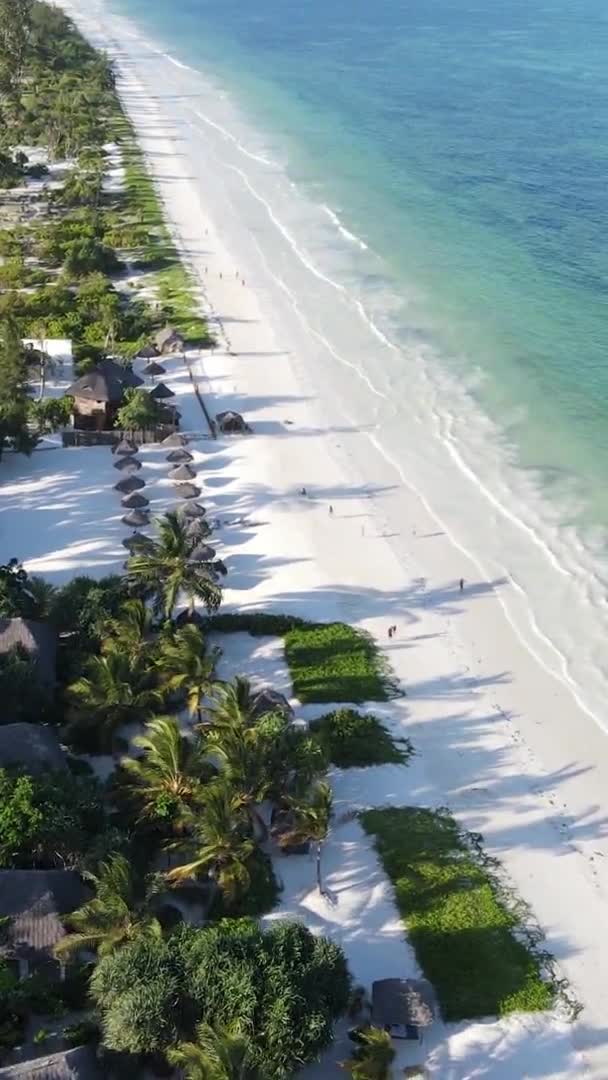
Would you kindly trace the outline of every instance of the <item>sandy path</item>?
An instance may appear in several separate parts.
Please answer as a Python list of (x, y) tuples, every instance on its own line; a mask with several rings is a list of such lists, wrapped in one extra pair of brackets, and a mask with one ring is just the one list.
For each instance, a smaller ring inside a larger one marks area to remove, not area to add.
[[(255, 426), (255, 437), (211, 446), (208, 491), (219, 513), (249, 517), (250, 526), (222, 529), (230, 568), (227, 603), (292, 611), (322, 619), (340, 617), (369, 628), (387, 646), (393, 667), (409, 691), (407, 701), (396, 706), (396, 715), (422, 755), (424, 778), (416, 795), (430, 804), (449, 804), (466, 827), (484, 832), (487, 848), (498, 857), (547, 934), (547, 943), (586, 1009), (571, 1031), (574, 1044), (583, 1050), (593, 1076), (608, 1077), (608, 990), (602, 973), (608, 971), (607, 840), (603, 805), (608, 779), (605, 738), (567, 692), (518, 642), (502, 612), (500, 594), (506, 585), (486, 583), (439, 526), (426, 505), (391, 468), (371, 455), (361, 432), (335, 423), (304, 341), (286, 337), (280, 292), (270, 292), (268, 275), (250, 261), (252, 238), (226, 202), (224, 219), (211, 221), (205, 197), (217, 151), (207, 144), (209, 133), (194, 116), (186, 92), (198, 87), (195, 76), (152, 54), (117, 18), (96, 18), (97, 4), (64, 1), (93, 40), (117, 54), (123, 97), (136, 126), (178, 237), (204, 289), (209, 310), (219, 313), (231, 346), (197, 362), (216, 407), (239, 406)], [(202, 426), (193, 397), (184, 426)], [(388, 645), (385, 629), (397, 622), (399, 635)], [(457, 588), (460, 574), (468, 581), (463, 595)], [(407, 802), (408, 791), (393, 800)]]

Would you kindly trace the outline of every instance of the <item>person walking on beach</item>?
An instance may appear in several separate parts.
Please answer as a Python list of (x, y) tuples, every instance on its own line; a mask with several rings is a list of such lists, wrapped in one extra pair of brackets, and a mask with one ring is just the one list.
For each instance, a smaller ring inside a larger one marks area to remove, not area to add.
[(302, 487), (301, 490), (301, 495), (303, 496), (307, 496), (307, 489), (304, 487)]
[(330, 503), (329, 508), (329, 515), (332, 516), (333, 514), (333, 507)]
[(462, 577), (459, 581), (459, 588), (461, 592), (463, 591), (464, 587), (464, 580)]

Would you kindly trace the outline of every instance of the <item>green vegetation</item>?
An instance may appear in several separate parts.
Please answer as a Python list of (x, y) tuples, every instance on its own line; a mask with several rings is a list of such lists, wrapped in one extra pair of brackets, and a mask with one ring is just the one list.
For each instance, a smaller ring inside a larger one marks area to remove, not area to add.
[(385, 764), (405, 764), (412, 752), (411, 743), (406, 739), (394, 740), (380, 720), (372, 714), (362, 714), (353, 709), (342, 708), (321, 717), (310, 724), (310, 730), (317, 735), (331, 762), (341, 768), (362, 767)]
[(395, 1059), (396, 1053), (391, 1036), (388, 1032), (377, 1028), (369, 1027), (359, 1033), (360, 1042), (349, 1061), (344, 1063), (344, 1068), (350, 1073), (354, 1080), (389, 1080), (391, 1073), (391, 1065)]
[(372, 638), (366, 632), (342, 623), (310, 623), (293, 616), (251, 612), (253, 613), (220, 614), (207, 623), (208, 629), (221, 633), (246, 632), (254, 636), (276, 635), (284, 637), (286, 658), (290, 669), (295, 695), (304, 703), (387, 701), (398, 692), (386, 664)]
[(285, 652), (291, 675), (295, 694), (303, 703), (322, 702), (351, 702), (384, 701), (388, 699), (392, 688), (377, 647), (370, 636), (364, 632), (341, 623), (309, 624), (291, 629), (285, 636)]
[(522, 912), (511, 903), (497, 883), (492, 862), (462, 834), (448, 812), (414, 808), (370, 810), (360, 815), (364, 829), (374, 838), (382, 863), (394, 886), (396, 900), (420, 966), (436, 990), (444, 1019), (451, 1021), (551, 1008), (554, 998), (554, 985), (541, 977), (541, 956), (524, 932)]
[(92, 980), (92, 994), (102, 1018), (105, 1046), (130, 1053), (162, 1051), (194, 1041), (200, 1020), (218, 1030), (223, 1025), (238, 1024), (248, 1035), (252, 1067), (258, 1067), (266, 1080), (286, 1080), (332, 1040), (332, 1023), (346, 1008), (350, 986), (345, 961), (340, 948), (297, 924), (281, 922), (265, 932), (250, 920), (226, 920), (205, 930), (181, 927), (166, 942), (143, 936), (99, 962)]
[(154, 429), (162, 422), (163, 414), (162, 406), (144, 389), (127, 389), (124, 396), (126, 401), (117, 411), (115, 426), (124, 431), (134, 431), (146, 429)]

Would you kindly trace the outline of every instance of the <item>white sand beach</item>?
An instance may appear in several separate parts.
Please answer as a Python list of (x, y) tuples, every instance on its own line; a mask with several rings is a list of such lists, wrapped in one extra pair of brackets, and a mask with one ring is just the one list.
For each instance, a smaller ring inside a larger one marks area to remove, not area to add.
[[(384, 649), (408, 696), (381, 708), (390, 726), (411, 739), (418, 753), (409, 766), (356, 770), (333, 776), (339, 812), (380, 804), (448, 806), (464, 827), (483, 833), (486, 850), (500, 860), (511, 883), (532, 911), (583, 1012), (572, 1024), (555, 1015), (438, 1027), (425, 1045), (429, 1074), (442, 1079), (608, 1077), (608, 824), (604, 804), (608, 787), (607, 737), (561, 678), (514, 632), (504, 594), (518, 604), (514, 582), (486, 580), (417, 489), (417, 476), (403, 476), (373, 448), (374, 404), (370, 390), (369, 431), (349, 422), (349, 396), (354, 378), (298, 320), (298, 298), (281, 285), (280, 257), (271, 269), (264, 261), (265, 237), (231, 200), (222, 146), (244, 154), (197, 116), (206, 89), (200, 77), (154, 49), (129, 22), (108, 13), (100, 0), (60, 0), (88, 37), (116, 60), (120, 91), (162, 195), (178, 242), (201, 287), (201, 300), (221, 343), (213, 353), (192, 354), (188, 360), (213, 413), (232, 407), (242, 412), (255, 431), (251, 437), (202, 440), (193, 444), (211, 514), (223, 522), (215, 537), (228, 569), (225, 607), (257, 608), (322, 620), (341, 619), (371, 631)], [(57, 583), (77, 573), (103, 574), (119, 570), (124, 559), (119, 505), (109, 450), (62, 450), (51, 442), (28, 459), (6, 455), (1, 466), (0, 557), (20, 556), (29, 568)], [(276, 917), (292, 913), (341, 941), (357, 981), (416, 971), (384, 874), (357, 824), (335, 827), (326, 854), (327, 884), (338, 900), (330, 908), (315, 894), (312, 864), (280, 867), (285, 887)], [(281, 687), (289, 683), (282, 655), (270, 643), (237, 638), (230, 644), (225, 661)], [(176, 393), (184, 430), (203, 433), (206, 425), (182, 360), (175, 358), (164, 380)], [(142, 454), (154, 511), (171, 504), (164, 459), (148, 448)], [(310, 1076), (344, 1075), (329, 1059)], [(265, 229), (280, 231), (280, 220), (270, 214)], [(386, 629), (394, 623), (399, 631), (389, 642)], [(332, 1061), (346, 1056), (338, 1041)]]

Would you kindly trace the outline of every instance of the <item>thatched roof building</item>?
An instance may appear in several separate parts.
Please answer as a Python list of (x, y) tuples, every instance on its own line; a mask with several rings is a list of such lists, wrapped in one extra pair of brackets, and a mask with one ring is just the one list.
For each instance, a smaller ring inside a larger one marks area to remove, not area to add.
[(104, 360), (89, 372), (77, 379), (65, 392), (74, 398), (73, 418), (75, 426), (86, 429), (109, 430), (113, 425), (117, 410), (123, 402), (125, 390), (140, 387), (144, 381), (130, 369), (111, 360)]
[(175, 394), (165, 383), (161, 382), (154, 386), (154, 388), (149, 392), (151, 398), (157, 401), (167, 400), (176, 396)]
[(165, 447), (172, 447), (177, 448), (186, 446), (188, 442), (187, 437), (180, 433), (175, 432), (163, 439), (161, 445)]
[(413, 1037), (407, 1029), (417, 1029), (429, 1026), (433, 1021), (435, 1012), (432, 988), (427, 981), (419, 979), (407, 979), (389, 978), (372, 983), (372, 1023), (389, 1031), (393, 1037), (402, 1038)]
[(179, 482), (193, 480), (196, 476), (196, 471), (189, 463), (183, 463), (176, 466), (169, 471), (169, 478), (173, 481)]
[(56, 681), (56, 664), (57, 636), (55, 630), (45, 623), (17, 618), (11, 619), (0, 619), (0, 655), (4, 655), (19, 647), (24, 650), (35, 664), (41, 682), (51, 685)]
[(155, 360), (151, 360), (145, 367), (141, 373), (145, 376), (150, 377), (162, 375), (166, 373), (166, 369)]
[(155, 345), (151, 343), (143, 345), (137, 353), (135, 358), (144, 359), (152, 359), (158, 355), (158, 351)]
[(176, 329), (170, 326), (166, 326), (156, 334), (154, 342), (158, 352), (161, 355), (183, 352), (185, 347), (185, 339)]
[(9, 919), (0, 950), (0, 955), (21, 961), (20, 968), (21, 975), (38, 966), (48, 966), (57, 970), (53, 955), (53, 948), (66, 934), (61, 918), (83, 904), (88, 895), (79, 875), (75, 871), (61, 870), (1, 870), (0, 875), (0, 917)]
[(22, 1062), (0, 1069), (0, 1079), (5, 1080), (100, 1080), (103, 1074), (95, 1057), (93, 1049), (89, 1046), (82, 1046), (44, 1057)]
[(171, 451), (165, 456), (168, 463), (175, 465), (192, 462), (193, 460), (193, 454), (181, 447)]
[(11, 766), (21, 766), (29, 775), (40, 776), (51, 770), (63, 770), (67, 768), (65, 756), (60, 746), (57, 736), (53, 730), (38, 724), (20, 723), (0, 725), (0, 768)]

